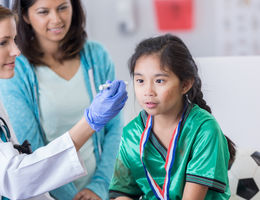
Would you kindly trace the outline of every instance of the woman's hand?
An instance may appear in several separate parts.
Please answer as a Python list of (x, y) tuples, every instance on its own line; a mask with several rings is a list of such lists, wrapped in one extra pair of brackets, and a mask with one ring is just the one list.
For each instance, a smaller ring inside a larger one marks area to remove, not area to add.
[(110, 87), (102, 91), (95, 97), (90, 106), (85, 112), (84, 118), (83, 118), (74, 126), (73, 126), (69, 132), (74, 144), (77, 151), (81, 148), (84, 143), (91, 137), (94, 131), (98, 131), (103, 128), (106, 124), (110, 120), (117, 115), (124, 106), (127, 99), (128, 98), (126, 88), (125, 82), (116, 80), (112, 82)]
[(84, 189), (82, 190), (78, 193), (76, 195), (73, 199), (74, 200), (101, 200), (101, 198), (92, 191), (88, 189)]
[(99, 93), (97, 95), (92, 102), (90, 106), (85, 112), (85, 118), (86, 120), (93, 130), (98, 131), (103, 128), (108, 121), (109, 121), (118, 114), (125, 104), (126, 101), (128, 97), (127, 95), (126, 86), (124, 82), (125, 81), (123, 81), (116, 80), (112, 82), (110, 87), (104, 90), (103, 90)]

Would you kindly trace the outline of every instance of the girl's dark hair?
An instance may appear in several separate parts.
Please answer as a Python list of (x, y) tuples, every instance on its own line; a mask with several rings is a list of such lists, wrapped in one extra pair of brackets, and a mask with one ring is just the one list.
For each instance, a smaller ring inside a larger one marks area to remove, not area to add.
[(9, 9), (0, 5), (0, 21), (7, 18), (11, 17), (15, 17), (15, 14)]
[[(176, 36), (170, 34), (166, 34), (161, 36), (150, 38), (144, 40), (138, 44), (133, 55), (132, 56), (129, 61), (129, 68), (131, 76), (133, 77), (135, 66), (138, 59), (143, 56), (152, 55), (158, 55), (160, 62), (162, 68), (166, 68), (172, 71), (180, 80), (180, 81), (191, 80), (193, 79), (194, 81), (193, 85), (186, 95), (187, 100), (195, 104), (211, 113), (211, 109), (203, 98), (203, 94), (201, 88), (202, 85), (201, 80), (198, 74), (198, 68), (187, 47), (181, 39)], [(227, 137), (227, 138), (230, 155), (230, 161), (234, 162), (235, 152), (235, 146), (233, 142)]]
[[(22, 53), (32, 64), (36, 65), (45, 64), (41, 59), (45, 53), (42, 52), (38, 42), (36, 40), (34, 31), (31, 25), (26, 23), (23, 16), (28, 16), (28, 9), (38, 0), (15, 0), (13, 7), (13, 10), (17, 13), (18, 17), (17, 32), (18, 33), (17, 38), (17, 44), (20, 49)], [(60, 43), (58, 51), (55, 58), (61, 62), (64, 60), (73, 58), (77, 56), (83, 47), (86, 40), (87, 36), (85, 29), (85, 25), (86, 23), (85, 18), (85, 14), (82, 7), (80, 0), (70, 0), (72, 7), (72, 19), (70, 28), (64, 38)]]

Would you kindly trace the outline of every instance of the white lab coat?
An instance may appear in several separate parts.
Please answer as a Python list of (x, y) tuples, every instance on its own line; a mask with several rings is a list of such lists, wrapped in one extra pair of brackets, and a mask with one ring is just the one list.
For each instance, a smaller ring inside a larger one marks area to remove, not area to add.
[(83, 175), (86, 175), (86, 171), (79, 158), (69, 133), (66, 133), (45, 146), (38, 149), (31, 154), (19, 154), (17, 150), (13, 148), (13, 144), (18, 142), (10, 125), (9, 120), (0, 101), (0, 115), (6, 122), (10, 130), (11, 136), (11, 141), (3, 143), (0, 139), (0, 197), (4, 196), (10, 199), (26, 199), (35, 196), (34, 200), (39, 199), (44, 200), (50, 199), (47, 192), (78, 178)]

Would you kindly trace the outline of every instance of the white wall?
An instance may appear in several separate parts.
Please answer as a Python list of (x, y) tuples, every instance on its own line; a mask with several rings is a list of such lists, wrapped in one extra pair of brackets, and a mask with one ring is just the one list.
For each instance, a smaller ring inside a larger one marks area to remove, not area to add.
[[(128, 73), (126, 65), (128, 59), (134, 50), (135, 46), (143, 39), (159, 33), (156, 26), (153, 4), (153, 0), (133, 0), (136, 4), (137, 27), (136, 32), (128, 35), (121, 34), (119, 30), (117, 21), (119, 16), (117, 15), (116, 8), (118, 0), (82, 0), (87, 12), (87, 30), (90, 39), (93, 39), (99, 41), (106, 46), (116, 65), (118, 76), (124, 78), (128, 77)], [(215, 29), (214, 22), (215, 18), (214, 11), (214, 2), (217, 0), (194, 0), (195, 18), (194, 28), (190, 31), (184, 31), (172, 32), (181, 37), (188, 46), (194, 56), (210, 56), (215, 55)]]
[(219, 123), (224, 133), (228, 136), (240, 147), (246, 147), (254, 148), (259, 150), (260, 144), (260, 108), (259, 104), (260, 94), (260, 56), (256, 57), (222, 57), (200, 58), (196, 59), (203, 85), (202, 89), (208, 104), (212, 109), (213, 114)]

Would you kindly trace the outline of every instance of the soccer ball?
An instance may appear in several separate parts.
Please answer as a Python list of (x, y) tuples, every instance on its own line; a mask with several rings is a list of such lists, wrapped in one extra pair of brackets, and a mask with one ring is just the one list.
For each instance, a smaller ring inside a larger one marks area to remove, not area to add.
[(229, 171), (228, 172), (230, 189), (231, 191), (231, 196), (230, 200), (260, 200), (260, 152), (258, 151), (246, 150), (240, 150), (238, 149), (236, 154), (236, 158)]

